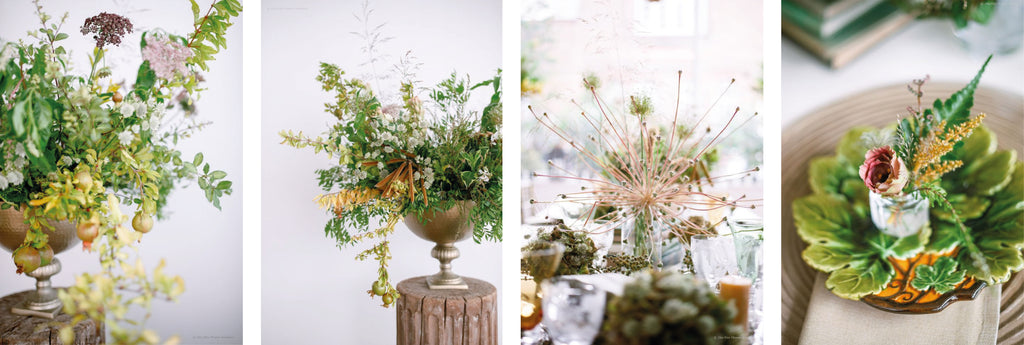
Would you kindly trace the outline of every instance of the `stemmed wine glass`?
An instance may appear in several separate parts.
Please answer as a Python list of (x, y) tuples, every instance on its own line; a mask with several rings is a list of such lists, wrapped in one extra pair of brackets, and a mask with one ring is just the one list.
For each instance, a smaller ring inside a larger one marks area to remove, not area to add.
[(559, 243), (546, 243), (533, 246), (529, 249), (524, 249), (521, 253), (521, 270), (523, 274), (521, 278), (521, 345), (537, 344), (547, 339), (545, 332), (537, 327), (543, 318), (542, 303), (543, 293), (540, 288), (541, 282), (553, 276), (557, 269), (564, 252), (564, 246)]

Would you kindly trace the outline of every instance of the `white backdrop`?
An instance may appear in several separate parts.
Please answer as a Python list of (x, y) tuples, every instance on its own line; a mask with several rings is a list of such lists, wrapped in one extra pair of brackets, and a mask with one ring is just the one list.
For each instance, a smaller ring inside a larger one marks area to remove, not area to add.
[[(334, 241), (324, 235), (323, 227), (329, 216), (315, 205), (313, 198), (322, 192), (316, 183), (314, 169), (328, 168), (333, 161), (324, 155), (314, 155), (312, 150), (298, 150), (280, 144), (279, 130), (290, 129), (316, 136), (336, 120), (322, 109), (331, 96), (322, 91), (315, 79), (321, 61), (337, 64), (353, 76), (361, 76), (370, 69), (358, 67), (367, 57), (360, 51), (365, 41), (349, 33), (364, 28), (352, 15), (362, 12), (362, 1), (308, 1), (263, 0), (263, 4), (262, 213), (262, 340), (268, 344), (392, 344), (395, 340), (395, 310), (382, 308), (379, 298), (372, 301), (366, 293), (377, 274), (375, 261), (357, 262), (353, 257), (367, 245), (338, 250)], [(444, 0), (440, 1), (372, 1), (371, 24), (386, 23), (383, 33), (396, 38), (383, 45), (381, 52), (391, 57), (378, 65), (378, 71), (389, 68), (409, 49), (423, 65), (417, 76), (423, 86), (432, 85), (456, 70), (461, 74), (470, 74), (476, 82), (489, 78), (501, 64), (501, 1)], [(400, 224), (392, 238), (390, 275), (396, 284), (403, 279), (436, 273), (438, 262), (429, 256), (433, 244), (416, 237)], [(500, 243), (475, 244), (468, 240), (457, 244), (463, 256), (453, 262), (455, 273), (491, 282), (501, 291)], [(506, 98), (515, 97), (517, 75), (506, 79)], [(514, 229), (505, 229), (507, 240)], [(389, 92), (398, 88), (383, 86)]]
[[(154, 304), (152, 317), (147, 325), (162, 336), (179, 335), (183, 344), (237, 344), (242, 342), (241, 206), (242, 201), (241, 144), (241, 18), (227, 31), (228, 49), (217, 55), (217, 60), (209, 64), (210, 72), (204, 74), (206, 90), (197, 104), (199, 117), (214, 124), (178, 146), (187, 158), (201, 150), (213, 168), (225, 171), (233, 182), (234, 193), (222, 199), (222, 212), (209, 204), (196, 186), (177, 190), (170, 195), (166, 209), (169, 219), (157, 222), (153, 231), (144, 238), (140, 246), (147, 268), (152, 269), (162, 257), (168, 260), (167, 273), (180, 275), (186, 280), (186, 291), (178, 303), (158, 302)], [(81, 35), (78, 30), (86, 18), (102, 12), (110, 12), (126, 16), (134, 23), (135, 32), (127, 36), (120, 47), (111, 48), (107, 55), (117, 77), (132, 81), (141, 59), (138, 46), (142, 31), (157, 27), (182, 36), (192, 30), (192, 15), (188, 1), (102, 1), (44, 0), (44, 11), (58, 19), (66, 11), (71, 15), (62, 30), (71, 36), (63, 42), (70, 51), (78, 70), (88, 69), (87, 55), (95, 44), (91, 37)], [(26, 37), (26, 31), (38, 29), (39, 23), (30, 0), (2, 0), (0, 4), (0, 39), (15, 40)], [(99, 268), (97, 256), (74, 248), (57, 256), (62, 261), (63, 271), (52, 279), (56, 287), (71, 285), (75, 274), (81, 272), (97, 272)], [(0, 259), (0, 296), (32, 288), (35, 280), (14, 273), (8, 254), (4, 252)], [(205, 11), (209, 0), (198, 0)]]

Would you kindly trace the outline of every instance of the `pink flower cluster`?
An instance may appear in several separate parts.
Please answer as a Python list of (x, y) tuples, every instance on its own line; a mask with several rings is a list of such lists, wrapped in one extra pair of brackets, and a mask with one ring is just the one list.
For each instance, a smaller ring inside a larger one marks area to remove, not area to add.
[(194, 55), (191, 49), (169, 39), (152, 36), (146, 36), (146, 45), (142, 50), (143, 58), (150, 63), (150, 68), (155, 72), (157, 76), (163, 79), (172, 79), (177, 71), (185, 75), (188, 71), (185, 65), (186, 60)]

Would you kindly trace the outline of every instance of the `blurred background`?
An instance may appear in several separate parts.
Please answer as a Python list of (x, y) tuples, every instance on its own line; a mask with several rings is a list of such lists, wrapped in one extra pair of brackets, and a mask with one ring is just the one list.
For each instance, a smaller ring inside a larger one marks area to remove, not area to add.
[[(154, 302), (152, 316), (145, 326), (164, 336), (179, 335), (183, 344), (236, 344), (242, 342), (242, 264), (241, 255), (242, 225), (241, 113), (242, 13), (227, 33), (227, 49), (221, 51), (209, 65), (210, 71), (202, 74), (206, 81), (200, 86), (207, 88), (196, 103), (199, 119), (213, 123), (190, 138), (178, 143), (184, 157), (191, 157), (201, 150), (212, 168), (225, 171), (233, 184), (234, 193), (221, 199), (222, 212), (207, 202), (201, 190), (193, 185), (171, 192), (165, 210), (168, 219), (156, 221), (154, 228), (138, 245), (143, 261), (150, 270), (163, 258), (167, 260), (166, 274), (183, 276), (187, 288), (178, 303)], [(70, 38), (62, 42), (69, 51), (75, 71), (80, 74), (88, 74), (88, 55), (96, 44), (91, 37), (81, 35), (78, 30), (87, 18), (105, 11), (125, 16), (134, 24), (134, 33), (127, 35), (122, 44), (108, 49), (106, 61), (114, 76), (130, 83), (134, 80), (141, 58), (139, 47), (142, 31), (159, 28), (182, 36), (192, 31), (193, 17), (188, 1), (94, 1), (48, 0), (40, 2), (44, 11), (56, 19), (68, 11), (69, 19), (62, 29)], [(32, 1), (3, 1), (0, 13), (0, 39), (11, 41), (20, 39), (31, 40), (25, 32), (38, 29), (39, 21)], [(51, 279), (56, 287), (71, 285), (76, 274), (100, 271), (98, 255), (74, 248), (57, 255), (64, 269)], [(14, 265), (5, 251), (0, 258), (0, 296), (34, 288), (35, 279), (14, 273)], [(197, 0), (201, 7), (209, 6), (209, 1)]]
[[(885, 85), (901, 85), (929, 74), (932, 81), (965, 82), (971, 79), (990, 54), (994, 54), (981, 85), (1024, 95), (1020, 82), (1024, 76), (1024, 27), (1024, 0), (1001, 0), (997, 2), (972, 2), (967, 12), (918, 7), (924, 3), (947, 3), (936, 1), (869, 0), (782, 0), (782, 101), (783, 105), (782, 126), (786, 127), (811, 111), (857, 92)], [(927, 83), (924, 90), (926, 99), (933, 99), (939, 95), (928, 96)], [(908, 104), (915, 99), (908, 93)]]
[[(574, 101), (591, 113), (597, 114), (597, 107), (583, 82), (585, 77), (597, 86), (597, 92), (616, 116), (623, 116), (630, 96), (641, 94), (650, 96), (654, 110), (650, 121), (665, 126), (671, 123), (679, 86), (680, 124), (693, 123), (711, 107), (711, 112), (705, 125), (717, 130), (723, 126), (737, 106), (741, 109), (738, 119), (744, 119), (761, 108), (762, 100), (762, 3), (758, 1), (665, 0), (661, 1), (635, 0), (616, 1), (594, 0), (527, 0), (522, 2), (522, 82), (523, 88), (522, 141), (523, 219), (528, 222), (542, 210), (545, 204), (530, 205), (529, 200), (552, 201), (557, 194), (579, 189), (578, 185), (551, 178), (534, 178), (532, 172), (547, 172), (547, 161), (552, 160), (569, 169), (583, 169), (571, 147), (539, 124), (526, 107), (531, 106), (539, 114), (548, 113), (552, 120), (577, 138), (586, 138), (590, 127), (579, 115), (580, 109)], [(711, 177), (744, 171), (762, 164), (762, 117), (775, 114), (760, 115), (742, 127), (732, 124), (737, 131), (718, 146), (718, 159), (711, 167)], [(714, 192), (758, 198), (762, 196), (761, 182), (755, 173), (750, 177), (731, 179), (715, 185)], [(732, 80), (736, 80), (715, 107), (710, 106)], [(682, 84), (678, 85), (678, 71), (682, 71)]]
[[(395, 308), (386, 309), (366, 294), (377, 275), (377, 262), (354, 260), (369, 244), (340, 249), (324, 233), (324, 225), (331, 216), (317, 206), (313, 199), (323, 192), (316, 182), (315, 170), (326, 168), (337, 161), (325, 155), (281, 145), (280, 130), (293, 130), (316, 136), (338, 121), (322, 108), (331, 98), (315, 80), (321, 61), (339, 65), (349, 76), (367, 78), (372, 67), (364, 64), (370, 57), (361, 50), (366, 41), (351, 33), (367, 29), (354, 15), (363, 13), (363, 1), (306, 1), (264, 0), (263, 5), (263, 32), (262, 211), (262, 338), (265, 344), (395, 344)], [(501, 65), (501, 1), (446, 0), (423, 2), (376, 0), (370, 2), (371, 13), (368, 29), (383, 23), (382, 35), (394, 38), (379, 47), (380, 60), (377, 74), (385, 73), (409, 51), (422, 64), (417, 74), (422, 86), (433, 85), (456, 71), (478, 82), (490, 78)], [(392, 257), (388, 271), (395, 284), (409, 278), (437, 273), (439, 263), (429, 255), (434, 244), (418, 238), (400, 222), (390, 239)], [(463, 276), (481, 279), (496, 286), (501, 296), (500, 243), (476, 244), (469, 240), (457, 243), (462, 256), (451, 263), (455, 272)], [(382, 80), (379, 89), (386, 93), (398, 90), (398, 79)], [(486, 104), (487, 99), (474, 99), (477, 109)]]

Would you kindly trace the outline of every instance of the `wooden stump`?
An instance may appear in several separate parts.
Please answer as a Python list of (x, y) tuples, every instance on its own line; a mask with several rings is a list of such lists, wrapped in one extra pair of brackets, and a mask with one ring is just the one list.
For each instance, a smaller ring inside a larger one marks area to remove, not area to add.
[[(71, 316), (64, 314), (59, 315), (53, 320), (35, 317), (17, 315), (11, 314), (11, 308), (19, 304), (28, 298), (30, 290), (9, 295), (0, 299), (0, 345), (33, 345), (64, 344), (60, 341), (59, 332), (60, 326), (71, 322)], [(93, 320), (84, 320), (74, 327), (75, 338), (72, 345), (88, 345), (103, 344), (105, 335), (102, 325)]]
[(469, 290), (432, 290), (428, 288), (425, 276), (403, 280), (396, 286), (401, 296), (397, 302), (397, 345), (494, 345), (498, 344), (496, 288), (485, 281), (463, 277), (469, 287)]

